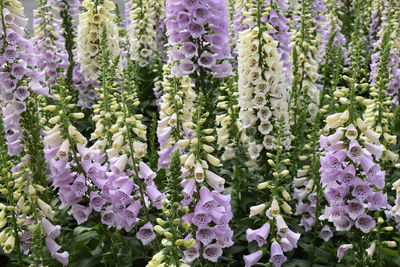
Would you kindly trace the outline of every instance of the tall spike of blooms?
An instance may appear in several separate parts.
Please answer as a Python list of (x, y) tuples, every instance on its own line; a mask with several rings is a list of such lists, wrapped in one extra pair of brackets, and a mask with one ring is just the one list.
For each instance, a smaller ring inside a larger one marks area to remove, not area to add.
[[(59, 106), (48, 106), (46, 110), (55, 110), (62, 115), (51, 118), (51, 122), (57, 124), (53, 128), (46, 132), (47, 156), (52, 170), (53, 185), (59, 189), (59, 196), (63, 207), (71, 207), (70, 212), (79, 225), (86, 222), (93, 211), (98, 212), (101, 217), (101, 223), (106, 226), (131, 231), (139, 222), (138, 216), (142, 208), (145, 212), (145, 223), (139, 230), (136, 236), (145, 246), (155, 238), (148, 212), (148, 198), (158, 210), (161, 206), (161, 202), (164, 197), (157, 189), (153, 182), (155, 174), (140, 158), (144, 156), (146, 148), (146, 144), (140, 141), (146, 138), (146, 127), (140, 122), (141, 114), (133, 114), (126, 105), (135, 106), (140, 104), (134, 91), (125, 91), (133, 86), (127, 83), (132, 70), (132, 64), (124, 75), (124, 85), (121, 93), (114, 93), (116, 89), (114, 84), (115, 74), (118, 64), (118, 58), (111, 63), (106, 43), (105, 33), (101, 45), (102, 49), (100, 74), (101, 84), (99, 91), (103, 100), (94, 106), (95, 112), (96, 129), (91, 138), (97, 140), (90, 148), (86, 146), (87, 140), (75, 127), (71, 125), (69, 117), (82, 118), (83, 113), (70, 113), (67, 108), (75, 105), (66, 104), (70, 97), (65, 98), (64, 102), (59, 102)], [(59, 95), (54, 95), (58, 102), (65, 95), (65, 88), (60, 88)], [(113, 258), (119, 262), (115, 249), (112, 245)], [(110, 110), (116, 111), (116, 117), (111, 116)], [(110, 238), (107, 242), (114, 243)]]
[(65, 49), (65, 41), (60, 32), (61, 20), (55, 17), (55, 10), (47, 1), (41, 0), (39, 3), (39, 7), (34, 11), (37, 18), (34, 22), (35, 35), (33, 40), (37, 49), (37, 53), (39, 54), (38, 63), (38, 67), (45, 70), (46, 76), (49, 83), (53, 84), (56, 80), (59, 70), (67, 68), (69, 63), (68, 60), (68, 56)]
[[(383, 219), (378, 217), (378, 221), (373, 216), (380, 216), (390, 208), (387, 195), (384, 190), (385, 185), (385, 175), (380, 160), (386, 149), (379, 141), (380, 134), (372, 130), (359, 116), (355, 111), (357, 106), (356, 100), (363, 101), (362, 97), (355, 97), (355, 91), (365, 88), (369, 84), (356, 84), (359, 69), (363, 67), (356, 57), (360, 56), (360, 50), (351, 57), (351, 67), (349, 71), (351, 77), (344, 75), (343, 78), (349, 85), (346, 90), (340, 89), (340, 93), (334, 91), (334, 96), (343, 98), (339, 103), (348, 105), (348, 109), (343, 112), (330, 115), (326, 120), (325, 132), (329, 135), (329, 129), (335, 129), (335, 133), (328, 136), (321, 136), (320, 143), (323, 154), (320, 159), (321, 182), (328, 205), (320, 219), (331, 221), (337, 231), (350, 231), (354, 232), (353, 238), (358, 240), (351, 240), (351, 244), (342, 245), (338, 249), (338, 255), (339, 261), (343, 258), (345, 251), (353, 248), (357, 253), (357, 261), (359, 265), (364, 265), (370, 262), (376, 246), (377, 250), (376, 263), (379, 267), (381, 261), (380, 248), (384, 243), (381, 236)], [(368, 257), (363, 256), (368, 242), (372, 241), (371, 246), (367, 251)], [(354, 49), (359, 49), (359, 42), (363, 42), (361, 38), (354, 43)], [(372, 232), (375, 227), (376, 231)]]
[[(163, 212), (163, 218), (157, 218), (157, 224), (154, 229), (163, 239), (161, 240), (161, 244), (164, 248), (153, 256), (153, 257), (146, 267), (155, 267), (164, 265), (167, 266), (182, 266), (186, 267), (190, 265), (185, 264), (182, 260), (186, 255), (189, 255), (191, 250), (195, 250), (196, 241), (190, 234), (190, 224), (186, 221), (182, 220), (181, 216), (186, 214), (189, 210), (187, 206), (181, 205), (180, 202), (185, 201), (186, 195), (178, 193), (182, 190), (182, 186), (180, 183), (180, 178), (181, 174), (180, 170), (181, 166), (179, 154), (179, 150), (176, 148), (171, 157), (171, 162), (168, 173), (167, 186), (168, 189), (167, 196), (168, 201), (165, 201), (162, 208)], [(209, 234), (210, 230), (202, 230), (205, 234)], [(189, 250), (184, 254), (184, 249)]]
[(1, 40), (0, 47), (2, 51), (1, 57), (0, 78), (1, 76), (0, 90), (2, 101), (2, 113), (5, 118), (3, 122), (8, 148), (9, 155), (17, 155), (22, 152), (23, 147), (22, 140), (23, 129), (21, 127), (21, 118), (27, 107), (26, 100), (31, 93), (37, 93), (47, 95), (47, 90), (40, 83), (44, 77), (36, 68), (36, 57), (32, 54), (34, 50), (32, 43), (24, 37), (24, 31), (27, 21), (24, 17), (22, 4), (18, 1), (4, 1), (1, 2)]
[(393, 28), (392, 12), (388, 2), (384, 2), (382, 22), (379, 32), (377, 33), (378, 39), (374, 45), (376, 52), (371, 55), (371, 66), (370, 80), (371, 86), (369, 99), (364, 100), (367, 107), (364, 116), (365, 122), (371, 127), (380, 133), (385, 132), (383, 136), (387, 143), (396, 144), (396, 136), (392, 135), (391, 125), (390, 120), (395, 116), (392, 112), (393, 108), (393, 103), (397, 100), (393, 98), (398, 92), (400, 85), (400, 71), (399, 40)]
[(324, 62), (321, 68), (322, 76), (322, 89), (320, 103), (319, 102), (320, 111), (314, 119), (312, 127), (307, 135), (308, 141), (305, 142), (303, 150), (299, 156), (299, 165), (296, 171), (296, 177), (293, 182), (294, 193), (293, 198), (297, 200), (295, 215), (301, 215), (300, 226), (302, 226), (306, 232), (313, 230), (313, 240), (312, 244), (311, 257), (314, 258), (315, 249), (317, 240), (316, 232), (320, 230), (327, 234), (327, 236), (319, 235), (325, 241), (329, 240), (330, 229), (326, 226), (320, 225), (318, 218), (320, 214), (323, 201), (321, 201), (322, 191), (320, 184), (319, 165), (319, 138), (321, 127), (321, 123), (324, 118), (326, 113), (333, 112), (335, 102), (332, 98), (337, 85), (341, 80), (340, 71), (343, 67), (343, 62), (344, 48), (341, 46), (346, 44), (345, 36), (340, 32), (340, 24), (332, 6), (336, 3), (329, 1), (327, 7), (332, 7), (331, 11), (327, 15), (327, 19), (324, 24), (322, 46), (324, 54), (323, 59)]
[[(53, 220), (54, 212), (51, 206), (45, 201), (47, 197), (43, 194), (45, 182), (45, 173), (44, 156), (42, 152), (39, 119), (38, 106), (43, 100), (42, 94), (48, 96), (48, 90), (43, 87), (41, 83), (44, 79), (44, 75), (37, 70), (37, 63), (32, 41), (24, 37), (24, 28), (27, 21), (24, 17), (22, 4), (18, 1), (0, 1), (2, 65), (0, 71), (2, 77), (1, 90), (2, 118), (0, 130), (1, 155), (2, 178), (6, 179), (5, 184), (1, 184), (1, 194), (6, 196), (8, 207), (2, 207), (1, 228), (6, 227), (2, 232), (2, 243), (5, 253), (10, 253), (16, 245), (19, 266), (23, 265), (23, 255), (31, 254), (32, 261), (37, 265), (43, 265), (44, 260), (42, 251), (45, 237), (49, 255), (64, 265), (68, 265), (68, 252), (59, 252), (61, 248), (54, 240), (60, 235), (59, 226), (54, 226), (49, 220)], [(48, 233), (49, 227), (59, 229), (52, 234)], [(46, 228), (43, 222), (47, 223)]]
[(278, 124), (276, 125), (277, 129), (276, 136), (274, 140), (274, 146), (271, 152), (267, 152), (267, 164), (271, 167), (272, 177), (268, 180), (262, 182), (257, 185), (258, 190), (270, 191), (266, 194), (263, 194), (262, 203), (258, 205), (250, 207), (250, 217), (257, 216), (256, 218), (266, 215), (261, 221), (265, 223), (256, 229), (250, 228), (246, 230), (246, 240), (249, 242), (256, 241), (258, 246), (258, 250), (250, 254), (243, 257), (247, 266), (252, 266), (258, 262), (266, 253), (265, 247), (270, 239), (269, 262), (275, 266), (281, 266), (288, 258), (283, 254), (297, 248), (297, 243), (301, 235), (293, 231), (287, 225), (285, 218), (292, 214), (292, 208), (288, 203), (291, 199), (290, 195), (286, 190), (285, 185), (287, 185), (289, 180), (287, 166), (290, 162), (284, 150), (283, 144), (285, 135), (282, 130), (284, 128), (283, 119), (280, 119)]
[(192, 1), (186, 2), (182, 0), (166, 2), (167, 32), (169, 42), (172, 46), (169, 56), (174, 63), (171, 73), (180, 76), (190, 75), (194, 77), (198, 77), (203, 74), (217, 78), (222, 78), (232, 75), (232, 65), (226, 60), (231, 58), (230, 48), (229, 44), (230, 38), (228, 30), (227, 18), (228, 17), (226, 1)]
[(336, 6), (338, 1), (329, 0), (326, 4), (328, 8), (326, 13), (326, 19), (322, 26), (322, 34), (321, 49), (322, 53), (326, 53), (320, 56), (325, 56), (327, 52), (329, 42), (333, 34), (333, 46), (341, 46), (343, 51), (344, 56), (346, 51), (345, 47), (346, 43), (346, 39), (344, 35), (341, 31), (342, 31), (342, 22), (339, 18), (337, 12)]
[[(246, 5), (249, 11), (242, 13), (245, 17), (243, 23), (249, 24), (249, 28), (239, 33), (238, 56), (239, 79), (238, 83), (239, 91), (239, 117), (249, 139), (248, 147), (250, 160), (248, 164), (257, 169), (261, 161), (266, 167), (261, 169), (261, 176), (267, 179), (272, 171), (273, 181), (265, 180), (257, 186), (261, 190), (269, 188), (271, 191), (267, 198), (261, 197), (263, 203), (250, 208), (250, 217), (263, 213), (266, 208), (266, 223), (256, 230), (247, 229), (246, 238), (249, 243), (256, 240), (259, 247), (263, 248), (269, 239), (271, 241), (269, 262), (280, 267), (286, 260), (286, 256), (282, 253), (293, 250), (297, 245), (297, 241), (300, 235), (290, 230), (287, 226), (283, 216), (280, 212), (281, 208), (288, 215), (292, 214), (290, 205), (285, 201), (290, 201), (290, 195), (283, 186), (289, 172), (284, 165), (290, 162), (284, 159), (283, 149), (290, 150), (290, 134), (288, 105), (289, 99), (289, 91), (291, 75), (290, 70), (290, 63), (285, 66), (288, 62), (289, 40), (285, 17), (281, 14), (286, 10), (286, 6), (274, 1), (249, 1)], [(246, 266), (251, 266), (257, 263), (264, 253), (262, 249), (244, 257)]]
[[(286, 137), (284, 144), (286, 150), (290, 148), (290, 140), (288, 108), (289, 93), (284, 73), (283, 64), (284, 54), (277, 41), (272, 38), (264, 29), (272, 28), (275, 33), (281, 28), (276, 29), (268, 22), (263, 23), (262, 20), (274, 17), (275, 20), (280, 20), (275, 9), (271, 9), (270, 13), (264, 10), (271, 6), (267, 3), (261, 4), (257, 1), (252, 3), (254, 11), (246, 19), (247, 22), (254, 22), (254, 26), (239, 33), (238, 58), (238, 62), (239, 78), (238, 82), (239, 92), (239, 107), (240, 105), (239, 117), (242, 123), (241, 129), (247, 129), (247, 133), (250, 137), (247, 142), (248, 152), (250, 160), (249, 164), (254, 164), (259, 157), (261, 152), (273, 149), (273, 142), (276, 124), (282, 117), (284, 122), (283, 130)], [(265, 18), (259, 16), (260, 12), (264, 14)]]
[(166, 48), (168, 40), (165, 34), (166, 32), (166, 25), (165, 21), (166, 17), (165, 8), (165, 1), (160, 1), (154, 0), (149, 4), (154, 7), (153, 8), (153, 12), (149, 12), (153, 19), (155, 24), (155, 31), (156, 33), (155, 40), (157, 44), (157, 56), (158, 56), (157, 60), (163, 62), (167, 61), (167, 50)]
[(232, 68), (227, 59), (231, 58), (229, 42), (227, 5), (225, 1), (194, 1), (170, 0), (166, 2), (167, 24), (167, 33), (171, 47), (169, 58), (174, 64), (171, 69), (171, 74), (179, 76), (189, 76), (195, 84), (197, 98), (194, 104), (194, 111), (192, 122), (185, 126), (194, 133), (192, 137), (179, 140), (177, 144), (185, 148), (181, 155), (183, 193), (185, 197), (181, 204), (190, 206), (190, 212), (182, 218), (193, 226), (193, 234), (185, 238), (195, 237), (195, 246), (184, 251), (183, 261), (188, 264), (192, 264), (201, 255), (204, 260), (215, 262), (221, 257), (223, 248), (232, 246), (233, 231), (229, 228), (229, 222), (232, 218), (230, 196), (221, 194), (224, 187), (225, 180), (213, 171), (212, 167), (221, 167), (221, 161), (210, 153), (215, 152), (211, 144), (216, 140), (212, 126), (215, 117), (216, 94), (215, 89), (221, 78), (232, 75)]
[(153, 15), (155, 6), (150, 3), (146, 3), (142, 0), (132, 0), (131, 10), (129, 15), (130, 17), (130, 21), (128, 33), (130, 38), (130, 52), (132, 60), (136, 61), (140, 67), (145, 67), (154, 61), (158, 54), (158, 47), (156, 41), (157, 32), (155, 30), (157, 25), (156, 24)]
[[(239, 96), (238, 91), (238, 84), (236, 80), (237, 77), (231, 77), (219, 87), (220, 93), (217, 106), (220, 112), (216, 117), (216, 124), (217, 142), (219, 149), (223, 152), (220, 159), (225, 163), (234, 165), (232, 172), (230, 181), (232, 182), (232, 199), (238, 203), (241, 201), (241, 193), (248, 189), (243, 186), (247, 181), (246, 177), (245, 162), (247, 158), (246, 149), (243, 144), (248, 138), (242, 129), (242, 123), (239, 119), (239, 114), (240, 108), (238, 104), (238, 100)], [(236, 213), (240, 214), (240, 208)], [(243, 212), (247, 212), (247, 210), (243, 210)]]
[[(292, 157), (298, 159), (314, 151), (315, 144), (307, 145), (308, 141), (308, 135), (312, 135), (315, 130), (319, 131), (318, 127), (313, 129), (313, 122), (319, 123), (318, 114), (321, 104), (320, 87), (319, 83), (320, 75), (318, 72), (318, 63), (316, 59), (317, 53), (316, 43), (315, 22), (312, 18), (312, 1), (302, 1), (302, 4), (296, 8), (301, 8), (299, 27), (293, 35), (293, 52), (292, 56), (293, 64), (293, 84), (289, 107), (291, 116), (291, 131), (294, 138), (292, 141), (293, 152)], [(296, 160), (291, 167), (291, 173), (293, 177), (298, 176), (304, 169), (301, 165), (310, 163)], [(313, 153), (309, 159), (312, 163), (316, 157)], [(291, 19), (297, 19), (296, 17)]]
[(79, 14), (79, 21), (77, 33), (77, 59), (80, 64), (80, 67), (86, 79), (93, 80), (97, 78), (100, 65), (100, 39), (103, 28), (106, 28), (108, 36), (107, 42), (107, 46), (113, 58), (117, 57), (119, 50), (119, 33), (114, 19), (115, 15), (111, 13), (115, 8), (115, 4), (109, 0), (96, 1), (92, 0), (86, 0), (81, 3), (85, 10)]
[(182, 139), (188, 138), (189, 139), (193, 137), (193, 132), (186, 126), (192, 122), (193, 105), (196, 95), (193, 90), (190, 78), (187, 76), (175, 76), (170, 73), (171, 69), (171, 64), (164, 65), (163, 78), (161, 85), (162, 91), (162, 95), (160, 103), (160, 118), (157, 129), (158, 142), (160, 146), (158, 165), (159, 168), (165, 168), (169, 165), (169, 161), (171, 154), (177, 147), (177, 142)]

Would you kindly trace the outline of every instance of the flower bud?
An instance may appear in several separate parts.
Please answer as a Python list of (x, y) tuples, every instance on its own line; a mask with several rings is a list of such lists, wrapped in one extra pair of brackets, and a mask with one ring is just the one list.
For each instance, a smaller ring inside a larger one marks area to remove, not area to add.
[(159, 225), (161, 226), (165, 226), (166, 222), (166, 221), (160, 218), (157, 218), (156, 220)]
[(78, 112), (80, 113), (72, 113), (71, 116), (72, 117), (76, 119), (80, 119), (84, 118), (85, 114), (84, 116), (84, 113)]
[(264, 182), (257, 185), (257, 188), (260, 190), (262, 190), (268, 187), (269, 186), (269, 182), (267, 181), (268, 182)]
[(164, 232), (163, 234), (166, 238), (171, 239), (173, 236), (171, 232)]
[(165, 230), (164, 228), (159, 225), (155, 225), (154, 228), (153, 228), (155, 232), (159, 234), (163, 234)]
[(222, 165), (219, 159), (212, 155), (211, 154), (207, 154), (207, 161), (212, 165), (216, 167), (218, 167), (222, 166)]
[(276, 216), (280, 213), (280, 209), (278, 201), (274, 198), (271, 204), (270, 212), (272, 216)]
[(290, 215), (291, 213), (292, 215), (292, 209), (289, 204), (288, 204), (285, 200), (281, 206), (282, 209), (285, 213)]
[(283, 198), (287, 201), (290, 201), (291, 199), (291, 197), (289, 193), (285, 190), (283, 190), (282, 193)]
[(257, 215), (261, 213), (265, 210), (266, 206), (266, 204), (262, 203), (264, 204), (262, 204), (255, 206), (250, 207), (250, 217)]
[(195, 244), (196, 243), (195, 239), (191, 238), (190, 239), (184, 240), (184, 242), (183, 246), (187, 249), (192, 248)]
[(189, 231), (189, 230), (191, 226), (189, 222), (186, 221), (181, 225), (182, 227), (185, 231)]
[(394, 248), (398, 246), (397, 245), (396, 241), (385, 241), (381, 243), (384, 243), (382, 244), (390, 248)]
[(177, 246), (181, 246), (185, 244), (183, 243), (186, 242), (182, 239), (179, 239), (175, 241), (175, 245)]

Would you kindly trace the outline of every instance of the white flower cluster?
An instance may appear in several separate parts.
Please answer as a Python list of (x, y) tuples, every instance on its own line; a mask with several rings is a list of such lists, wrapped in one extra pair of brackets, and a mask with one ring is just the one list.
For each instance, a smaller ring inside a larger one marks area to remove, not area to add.
[(96, 6), (93, 0), (84, 0), (82, 6), (87, 10), (79, 14), (79, 20), (77, 36), (77, 60), (81, 65), (81, 69), (86, 79), (93, 80), (97, 78), (100, 65), (100, 40), (105, 27), (107, 34), (107, 39), (106, 43), (112, 57), (115, 58), (119, 53), (119, 34), (117, 26), (115, 22), (115, 14), (111, 13), (115, 8), (115, 5), (112, 1), (106, 0), (103, 3)]
[[(240, 111), (239, 112), (239, 117), (242, 123), (242, 129), (246, 129), (249, 131), (254, 128), (259, 133), (251, 132), (252, 140), (248, 140), (248, 147), (250, 159), (255, 161), (259, 156), (263, 148), (270, 150), (274, 147), (274, 129), (278, 120), (283, 119), (284, 128), (283, 131), (287, 137), (284, 144), (286, 148), (290, 148), (288, 105), (289, 95), (285, 85), (286, 81), (280, 54), (278, 51), (278, 43), (265, 31), (262, 35), (261, 39), (258, 39), (258, 32), (257, 28), (252, 28), (239, 33), (238, 56), (238, 63), (239, 77), (238, 86)], [(260, 133), (263, 140), (256, 140)], [(262, 57), (260, 57), (260, 48), (262, 52)]]
[(182, 138), (191, 138), (192, 130), (187, 129), (187, 124), (192, 122), (192, 116), (194, 109), (194, 102), (196, 98), (196, 95), (192, 87), (191, 79), (187, 76), (175, 76), (171, 74), (171, 64), (166, 64), (163, 68), (163, 81), (161, 82), (162, 94), (163, 92), (160, 103), (160, 119), (158, 123), (157, 134), (159, 138), (160, 150), (159, 154), (160, 158), (159, 167), (168, 167), (170, 153), (171, 153), (178, 140)]
[(131, 21), (128, 32), (130, 41), (131, 58), (137, 62), (140, 67), (145, 67), (149, 64), (155, 59), (157, 55), (156, 51), (157, 51), (156, 35), (155, 26), (155, 21), (153, 20), (154, 6), (149, 3), (145, 4), (142, 0), (132, 0), (132, 10), (129, 15)]

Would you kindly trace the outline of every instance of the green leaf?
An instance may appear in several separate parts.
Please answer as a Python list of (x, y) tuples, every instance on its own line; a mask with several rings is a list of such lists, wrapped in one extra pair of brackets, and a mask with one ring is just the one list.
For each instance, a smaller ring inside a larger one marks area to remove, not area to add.
[(78, 235), (75, 240), (78, 242), (83, 241), (90, 239), (93, 239), (98, 236), (98, 233), (94, 231), (88, 231), (90, 232), (86, 232)]
[(388, 248), (381, 248), (381, 251), (388, 255), (392, 257), (399, 257), (400, 255), (395, 251)]

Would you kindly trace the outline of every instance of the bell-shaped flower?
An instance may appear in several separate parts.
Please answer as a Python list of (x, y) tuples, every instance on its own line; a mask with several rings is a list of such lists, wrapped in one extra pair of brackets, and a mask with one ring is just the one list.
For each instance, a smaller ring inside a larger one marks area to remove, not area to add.
[(270, 225), (269, 223), (265, 223), (261, 228), (255, 230), (249, 229), (246, 230), (246, 238), (248, 242), (255, 241), (256, 241), (259, 247), (260, 247), (264, 246), (267, 242), (267, 240), (270, 230)]
[(282, 249), (279, 243), (275, 241), (274, 241), (271, 246), (270, 253), (271, 256), (269, 260), (270, 263), (274, 264), (275, 267), (280, 267), (285, 261), (286, 263), (287, 258), (283, 253)]
[(243, 258), (245, 262), (245, 267), (250, 267), (254, 265), (259, 262), (260, 259), (262, 258), (263, 254), (262, 250), (258, 250), (258, 251), (252, 253), (248, 255), (243, 256)]
[(153, 225), (149, 222), (148, 222), (140, 228), (136, 235), (136, 238), (140, 240), (143, 244), (143, 245), (147, 245), (148, 244), (156, 238), (156, 235), (153, 229)]

